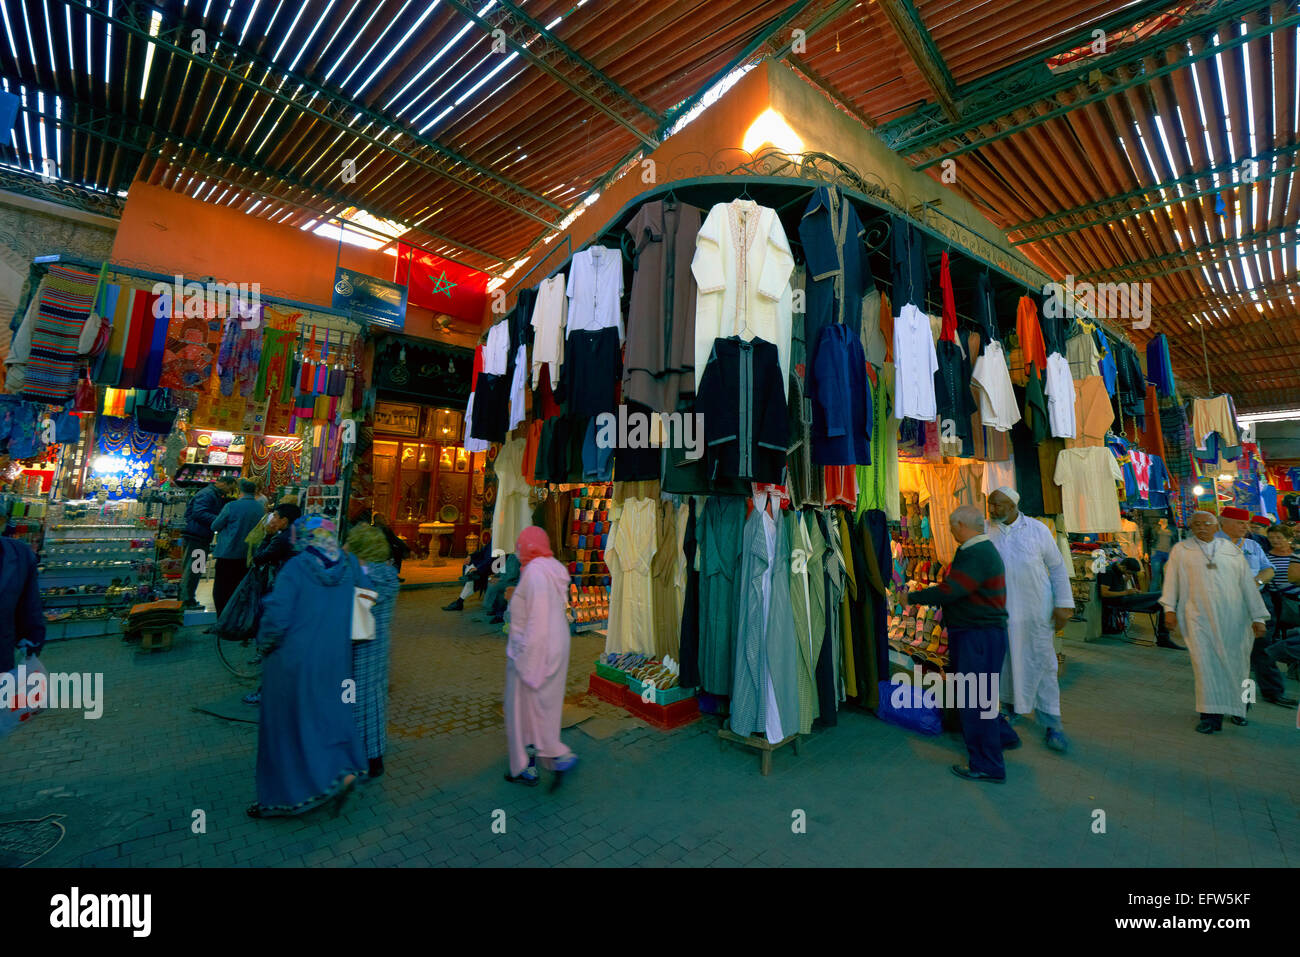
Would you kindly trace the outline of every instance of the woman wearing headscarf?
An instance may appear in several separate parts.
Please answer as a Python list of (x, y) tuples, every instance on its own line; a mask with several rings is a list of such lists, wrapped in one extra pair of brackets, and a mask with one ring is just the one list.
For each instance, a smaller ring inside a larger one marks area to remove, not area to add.
[(358, 559), (371, 587), (379, 595), (373, 606), (375, 638), (369, 641), (352, 642), (353, 672), (356, 682), (356, 718), (368, 761), (370, 778), (377, 778), (384, 773), (383, 756), (386, 750), (386, 737), (390, 643), (390, 627), (394, 603), (400, 587), (396, 570), (390, 563), (390, 547), (382, 530), (379, 526), (362, 524), (353, 527), (347, 536), (346, 550)]
[(566, 611), (569, 577), (565, 566), (554, 558), (546, 531), (537, 526), (529, 526), (520, 533), (515, 550), (521, 566), (519, 583), (511, 599), (504, 706), (510, 767), (505, 780), (530, 786), (538, 784), (538, 771), (527, 749), (531, 745), (556, 774), (551, 789), (558, 787), (563, 774), (574, 766), (578, 759), (560, 739), (561, 722), (570, 651), (570, 634)]
[(251, 817), (298, 815), (328, 803), (336, 817), (365, 765), (364, 750), (354, 714), (351, 629), (355, 587), (371, 587), (356, 558), (340, 550), (334, 524), (319, 516), (305, 516), (294, 522), (294, 546), (299, 552), (284, 565), (264, 603), (258, 641), (266, 653), (256, 772), (257, 802), (247, 810)]

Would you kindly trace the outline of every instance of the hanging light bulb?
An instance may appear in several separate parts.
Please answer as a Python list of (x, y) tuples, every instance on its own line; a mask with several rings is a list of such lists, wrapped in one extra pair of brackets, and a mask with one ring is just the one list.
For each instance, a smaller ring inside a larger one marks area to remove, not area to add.
[(1202, 497), (1205, 493), (1205, 488), (1201, 485), (1197, 483), (1192, 490), (1194, 495), (1198, 498)]

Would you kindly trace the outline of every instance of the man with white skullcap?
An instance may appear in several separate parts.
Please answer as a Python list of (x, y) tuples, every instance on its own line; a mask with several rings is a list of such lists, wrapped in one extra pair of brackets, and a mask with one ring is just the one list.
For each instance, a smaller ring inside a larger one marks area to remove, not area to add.
[(1069, 573), (1053, 535), (1045, 525), (1018, 512), (1019, 494), (1013, 489), (1002, 486), (988, 496), (989, 522), (985, 531), (1003, 559), (1006, 573), (1009, 651), (1001, 678), (1002, 700), (1018, 714), (1034, 713), (1040, 725), (1045, 728), (1045, 744), (1054, 751), (1065, 752), (1069, 746), (1062, 727), (1054, 633), (1065, 625), (1074, 612)]

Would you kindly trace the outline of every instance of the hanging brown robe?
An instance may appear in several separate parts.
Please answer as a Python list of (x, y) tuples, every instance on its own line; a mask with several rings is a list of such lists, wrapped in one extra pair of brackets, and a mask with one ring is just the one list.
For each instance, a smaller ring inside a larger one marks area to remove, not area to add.
[(679, 650), (681, 618), (678, 612), (676, 582), (678, 551), (677, 528), (677, 509), (672, 501), (659, 501), (656, 528), (656, 549), (651, 566), (655, 653), (659, 658), (669, 655), (680, 662)]
[(696, 285), (691, 266), (703, 217), (701, 209), (669, 199), (645, 202), (626, 229), (632, 235), (634, 272), (628, 306), (623, 392), (625, 400), (639, 402), (657, 411), (676, 412), (680, 397), (694, 395), (696, 375), (704, 370), (694, 370)]

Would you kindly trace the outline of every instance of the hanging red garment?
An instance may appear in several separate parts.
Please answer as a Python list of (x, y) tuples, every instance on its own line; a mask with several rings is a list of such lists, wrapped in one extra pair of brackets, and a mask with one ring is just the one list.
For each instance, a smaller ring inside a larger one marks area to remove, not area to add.
[(957, 342), (956, 332), (957, 326), (957, 319), (949, 265), (949, 260), (947, 252), (943, 252), (941, 256), (940, 273), (940, 282), (943, 300), (942, 321), (940, 336), (940, 341), (946, 341)]
[(1022, 296), (1017, 307), (1017, 338), (1024, 357), (1025, 375), (1029, 374), (1031, 364), (1036, 364), (1040, 374), (1045, 373), (1047, 362), (1043, 337), (1036, 304), (1030, 296)]

